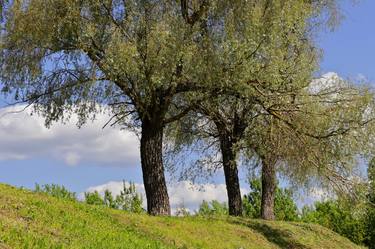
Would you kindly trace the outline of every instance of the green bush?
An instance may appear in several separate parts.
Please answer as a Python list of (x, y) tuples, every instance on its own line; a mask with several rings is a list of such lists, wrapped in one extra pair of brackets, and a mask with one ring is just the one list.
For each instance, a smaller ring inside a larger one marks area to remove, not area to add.
[(115, 200), (116, 206), (116, 208), (124, 210), (131, 212), (138, 213), (144, 212), (144, 210), (142, 207), (143, 200), (141, 195), (136, 192), (135, 184), (131, 182), (127, 188), (126, 184), (124, 180), (123, 185), (123, 189), (120, 193), (120, 195), (116, 196)]
[(314, 223), (319, 224), (331, 229), (339, 234), (348, 238), (354, 242), (358, 244), (363, 244), (366, 237), (366, 224), (364, 221), (365, 217), (365, 213), (361, 209), (357, 208), (351, 203), (342, 199), (337, 200), (330, 200), (323, 202), (316, 202), (313, 207), (304, 207), (302, 213), (302, 221), (310, 223)]
[(85, 192), (85, 203), (93, 205), (101, 205), (116, 209), (119, 209), (135, 213), (140, 213), (144, 212), (142, 205), (143, 201), (142, 196), (136, 192), (135, 183), (131, 183), (127, 186), (124, 180), (123, 185), (123, 190), (121, 190), (120, 194), (114, 197), (109, 190), (105, 190), (103, 198), (97, 191), (91, 192)]
[(368, 203), (366, 207), (366, 221), (365, 219), (366, 227), (366, 233), (365, 244), (371, 249), (375, 249), (375, 157), (370, 163), (368, 169), (368, 190), (367, 201)]
[(100, 195), (97, 191), (93, 191), (95, 192), (85, 192), (85, 203), (92, 205), (97, 205), (102, 206), (100, 205), (105, 205), (105, 203), (101, 196)]
[(221, 203), (216, 200), (212, 200), (211, 202), (203, 201), (199, 207), (197, 214), (196, 212), (197, 215), (206, 216), (219, 216), (228, 215), (228, 208), (226, 203)]
[(375, 158), (370, 163), (368, 169), (368, 180), (359, 184), (355, 190), (356, 196), (354, 200), (345, 194), (341, 194), (337, 200), (329, 200), (322, 202), (317, 202), (311, 207), (303, 207), (301, 221), (319, 224), (331, 229), (339, 234), (348, 238), (357, 244), (366, 245), (371, 249), (375, 249)]
[(41, 185), (37, 184), (36, 183), (34, 192), (39, 193), (44, 193), (61, 199), (76, 200), (77, 200), (76, 195), (76, 193), (72, 192), (71, 192), (64, 187), (56, 184), (49, 184)]

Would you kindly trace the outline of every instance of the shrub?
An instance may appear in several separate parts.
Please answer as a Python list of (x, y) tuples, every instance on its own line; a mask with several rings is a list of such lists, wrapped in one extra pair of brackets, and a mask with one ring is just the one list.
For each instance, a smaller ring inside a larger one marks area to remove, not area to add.
[(71, 192), (64, 187), (56, 184), (49, 184), (41, 185), (37, 184), (36, 183), (34, 192), (39, 193), (43, 193), (62, 199), (75, 200), (73, 201), (77, 200), (76, 195), (76, 193), (72, 192)]
[(211, 202), (203, 201), (199, 207), (198, 212), (195, 214), (204, 216), (213, 215), (217, 216), (228, 215), (228, 208), (226, 203), (221, 203), (216, 200), (212, 200)]
[(302, 211), (302, 221), (306, 222), (319, 224), (331, 229), (339, 234), (348, 238), (354, 242), (358, 244), (363, 244), (366, 236), (366, 225), (364, 221), (365, 214), (361, 210), (357, 208), (351, 203), (345, 200), (340, 199), (338, 200), (330, 200), (323, 202), (316, 202), (313, 207), (304, 207)]
[(142, 196), (136, 192), (135, 183), (131, 183), (127, 186), (124, 180), (123, 184), (123, 188), (120, 193), (120, 194), (114, 197), (109, 190), (105, 190), (103, 198), (97, 191), (93, 192), (85, 192), (85, 203), (93, 205), (101, 205), (116, 209), (119, 209), (135, 213), (140, 213), (145, 211), (142, 206), (143, 202)]
[(138, 213), (144, 212), (144, 210), (142, 206), (143, 200), (141, 195), (136, 191), (135, 184), (131, 182), (130, 182), (128, 188), (126, 185), (125, 181), (123, 181), (123, 189), (120, 193), (120, 195), (116, 196), (115, 201), (117, 208), (131, 212)]
[(105, 205), (104, 201), (100, 195), (97, 191), (93, 192), (85, 192), (85, 203), (92, 205)]

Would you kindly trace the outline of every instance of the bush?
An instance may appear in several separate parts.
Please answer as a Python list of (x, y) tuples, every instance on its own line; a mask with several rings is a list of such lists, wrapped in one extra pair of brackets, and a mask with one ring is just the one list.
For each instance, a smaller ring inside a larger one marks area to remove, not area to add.
[(203, 201), (199, 207), (197, 214), (196, 212), (197, 215), (206, 216), (219, 216), (228, 215), (228, 208), (226, 203), (221, 203), (215, 200), (210, 201), (212, 202)]
[(306, 222), (319, 224), (331, 229), (339, 234), (348, 238), (355, 243), (359, 244), (363, 244), (366, 237), (366, 225), (364, 221), (365, 215), (362, 210), (357, 208), (352, 204), (345, 200), (340, 199), (338, 200), (330, 200), (323, 202), (316, 202), (313, 207), (304, 207), (302, 213), (302, 221)]
[(307, 222), (316, 223), (331, 229), (339, 234), (348, 238), (358, 244), (363, 244), (367, 246), (371, 249), (375, 249), (375, 158), (370, 163), (368, 169), (368, 181), (359, 184), (355, 190), (356, 196), (357, 198), (354, 200), (343, 194), (336, 200), (330, 200), (322, 202), (316, 202), (313, 207), (304, 207), (302, 214), (302, 221)]
[(367, 198), (366, 217), (365, 224), (366, 222), (366, 237), (364, 243), (371, 249), (375, 249), (375, 158), (373, 158), (370, 163), (368, 169), (368, 191)]
[(36, 183), (34, 192), (39, 193), (43, 193), (62, 199), (74, 200), (75, 201), (77, 200), (76, 195), (76, 193), (72, 192), (71, 192), (64, 187), (56, 184), (49, 184), (41, 185), (37, 184)]
[(123, 189), (120, 193), (120, 195), (116, 196), (115, 201), (117, 208), (131, 212), (138, 213), (144, 212), (144, 210), (142, 206), (143, 200), (141, 195), (136, 192), (135, 184), (131, 182), (127, 188), (126, 184), (124, 180), (123, 185)]
[(97, 191), (93, 192), (85, 192), (85, 203), (92, 205), (105, 205), (105, 203), (101, 196), (100, 195)]
[(85, 192), (85, 203), (93, 205), (101, 205), (116, 209), (119, 209), (135, 213), (139, 213), (144, 212), (142, 205), (143, 201), (141, 195), (136, 192), (135, 185), (134, 183), (130, 183), (127, 187), (125, 181), (123, 183), (123, 189), (120, 194), (114, 197), (109, 190), (105, 190), (103, 198), (97, 191), (93, 192)]

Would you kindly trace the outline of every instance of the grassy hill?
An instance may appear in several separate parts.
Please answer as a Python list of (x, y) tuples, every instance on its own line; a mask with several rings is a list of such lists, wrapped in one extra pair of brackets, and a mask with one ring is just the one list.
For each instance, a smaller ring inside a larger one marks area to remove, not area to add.
[(321, 226), (300, 223), (278, 222), (272, 222), (235, 218), (209, 218), (189, 217), (185, 218), (167, 217), (152, 217), (145, 215), (130, 214), (125, 212), (102, 207), (90, 206), (82, 203), (59, 199), (42, 194), (38, 194), (8, 186), (0, 184), (0, 249), (7, 248), (49, 248), (97, 248), (101, 249), (112, 248), (153, 249), (174, 248), (237, 249), (241, 248), (262, 249), (290, 249), (338, 249), (363, 248), (353, 244), (348, 240)]

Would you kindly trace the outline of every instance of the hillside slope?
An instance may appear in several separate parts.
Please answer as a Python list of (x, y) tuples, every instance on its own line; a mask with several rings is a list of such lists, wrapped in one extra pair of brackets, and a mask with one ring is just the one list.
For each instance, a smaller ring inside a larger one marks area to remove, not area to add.
[(81, 203), (58, 199), (42, 194), (37, 194), (5, 185), (0, 185), (0, 248), (49, 248), (97, 248), (101, 249), (112, 248), (127, 248), (137, 249), (148, 248), (173, 249), (171, 248), (237, 249), (241, 248), (262, 249), (294, 248), (299, 249), (341, 249), (345, 248), (352, 249), (362, 248), (355, 245), (348, 240), (323, 227), (300, 223), (274, 222), (234, 218), (206, 218), (190, 217), (186, 218), (166, 217), (152, 217), (145, 215), (130, 214), (125, 212), (106, 208), (91, 206)]

